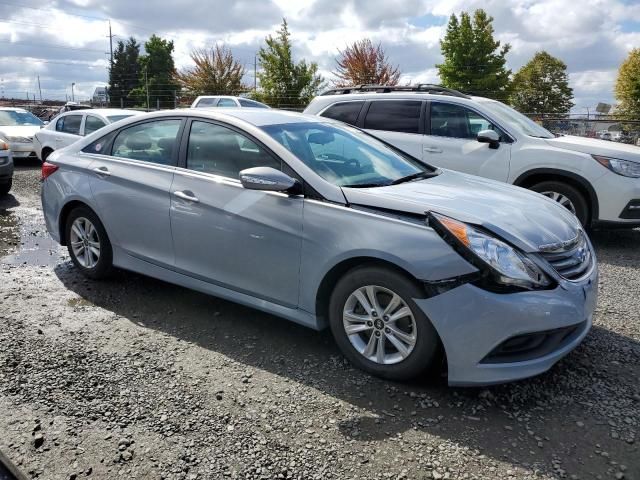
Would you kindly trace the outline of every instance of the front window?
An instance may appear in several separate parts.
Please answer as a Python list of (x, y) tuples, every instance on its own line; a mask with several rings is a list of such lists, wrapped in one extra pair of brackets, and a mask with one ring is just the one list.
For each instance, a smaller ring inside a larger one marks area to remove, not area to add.
[(494, 101), (485, 101), (481, 104), (495, 116), (513, 128), (526, 135), (539, 138), (556, 138), (553, 134), (524, 115), (502, 103)]
[(255, 108), (261, 108), (265, 109), (269, 108), (267, 105), (251, 100), (241, 98), (240, 100), (239, 98), (239, 102), (242, 107)]
[(106, 125), (103, 120), (99, 118), (92, 115), (88, 115), (85, 120), (85, 135), (89, 135), (91, 133), (98, 130)]
[(133, 115), (131, 114), (125, 114), (121, 115), (111, 115), (106, 117), (109, 121), (110, 123), (114, 123), (120, 120), (131, 117)]
[(360, 187), (383, 186), (391, 184), (405, 178), (434, 172), (430, 167), (417, 160), (399, 153), (373, 137), (352, 127), (332, 124), (306, 122), (264, 126), (263, 130), (284, 146), (316, 173), (329, 182), (337, 186)]
[(226, 98), (221, 98), (218, 102), (217, 107), (237, 107), (237, 106), (236, 102), (232, 99)]
[(175, 119), (167, 119), (165, 120), (154, 120), (126, 128), (120, 131), (114, 141), (112, 149), (112, 156), (143, 161), (163, 165), (173, 165), (176, 154), (177, 137), (181, 124), (181, 120)]
[(218, 98), (201, 98), (196, 105), (197, 108), (203, 108), (216, 106), (217, 102), (218, 102)]
[(26, 111), (4, 110), (0, 110), (0, 126), (25, 126), (29, 125), (40, 126), (44, 123), (41, 120), (31, 113)]
[(496, 130), (500, 134), (497, 128), (484, 118), (475, 112), (463, 106), (455, 104), (435, 102), (431, 104), (430, 123), (430, 134), (436, 136), (465, 139), (475, 139), (480, 131), (487, 130)]

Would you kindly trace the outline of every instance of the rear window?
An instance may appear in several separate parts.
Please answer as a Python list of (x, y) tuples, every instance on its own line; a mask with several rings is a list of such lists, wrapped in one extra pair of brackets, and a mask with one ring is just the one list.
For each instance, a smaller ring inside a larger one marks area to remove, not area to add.
[(365, 101), (356, 101), (354, 102), (344, 102), (335, 104), (331, 106), (322, 113), (321, 116), (344, 122), (348, 124), (355, 125), (359, 114)]
[(364, 124), (364, 129), (382, 130), (409, 133), (419, 133), (420, 129), (420, 114), (422, 105), (422, 101), (400, 100), (381, 100), (372, 102), (366, 116)]

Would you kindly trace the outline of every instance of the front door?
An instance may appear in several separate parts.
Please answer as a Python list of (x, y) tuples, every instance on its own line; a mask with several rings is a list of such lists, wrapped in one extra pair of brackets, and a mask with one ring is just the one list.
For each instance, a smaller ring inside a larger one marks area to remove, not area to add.
[(302, 226), (303, 198), (282, 193), (264, 192), (244, 189), (239, 180), (239, 172), (250, 167), (265, 166), (282, 169), (282, 162), (259, 144), (228, 126), (206, 121), (194, 120), (190, 124), (185, 163), (176, 172), (171, 190), (171, 223), (176, 259), (176, 269), (182, 273), (241, 292), (290, 307), (297, 307)]
[[(466, 173), (506, 182), (509, 177), (511, 146), (506, 135), (490, 122), (476, 112), (462, 105), (439, 101), (430, 103), (430, 126), (423, 140), (423, 159), (433, 165)], [(488, 129), (495, 130), (501, 135), (501, 141), (498, 148), (490, 148), (488, 144), (477, 142), (477, 132)]]
[(177, 139), (183, 122), (179, 117), (139, 123), (122, 129), (115, 135), (110, 156), (97, 154), (91, 166), (90, 186), (102, 219), (113, 243), (127, 254), (164, 267), (173, 267), (174, 259), (169, 210), (170, 206), (170, 189), (177, 160)]

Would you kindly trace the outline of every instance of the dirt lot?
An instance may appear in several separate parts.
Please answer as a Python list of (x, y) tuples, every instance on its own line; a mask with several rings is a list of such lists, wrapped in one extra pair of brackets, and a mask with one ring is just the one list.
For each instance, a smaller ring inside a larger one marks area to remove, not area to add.
[(640, 230), (593, 233), (601, 270), (600, 300), (593, 331), (579, 348), (544, 376), (518, 383), (484, 389), (453, 389), (432, 380), (402, 385), (375, 379), (348, 366), (326, 332), (318, 333), (253, 310), (124, 271), (111, 281), (98, 283), (84, 280), (71, 265), (65, 251), (48, 239), (41, 216), (37, 165), (18, 167), (13, 195), (0, 202), (0, 448), (28, 477), (48, 479), (90, 478), (187, 479), (326, 479), (591, 478), (640, 479)]

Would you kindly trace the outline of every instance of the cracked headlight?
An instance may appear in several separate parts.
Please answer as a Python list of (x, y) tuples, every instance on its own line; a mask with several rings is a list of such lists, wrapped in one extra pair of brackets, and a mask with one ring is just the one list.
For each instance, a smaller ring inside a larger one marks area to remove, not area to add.
[(462, 256), (497, 283), (502, 285), (533, 289), (547, 287), (552, 283), (545, 273), (522, 252), (493, 236), (467, 224), (439, 214), (432, 212), (430, 218), (434, 221), (430, 223)]

